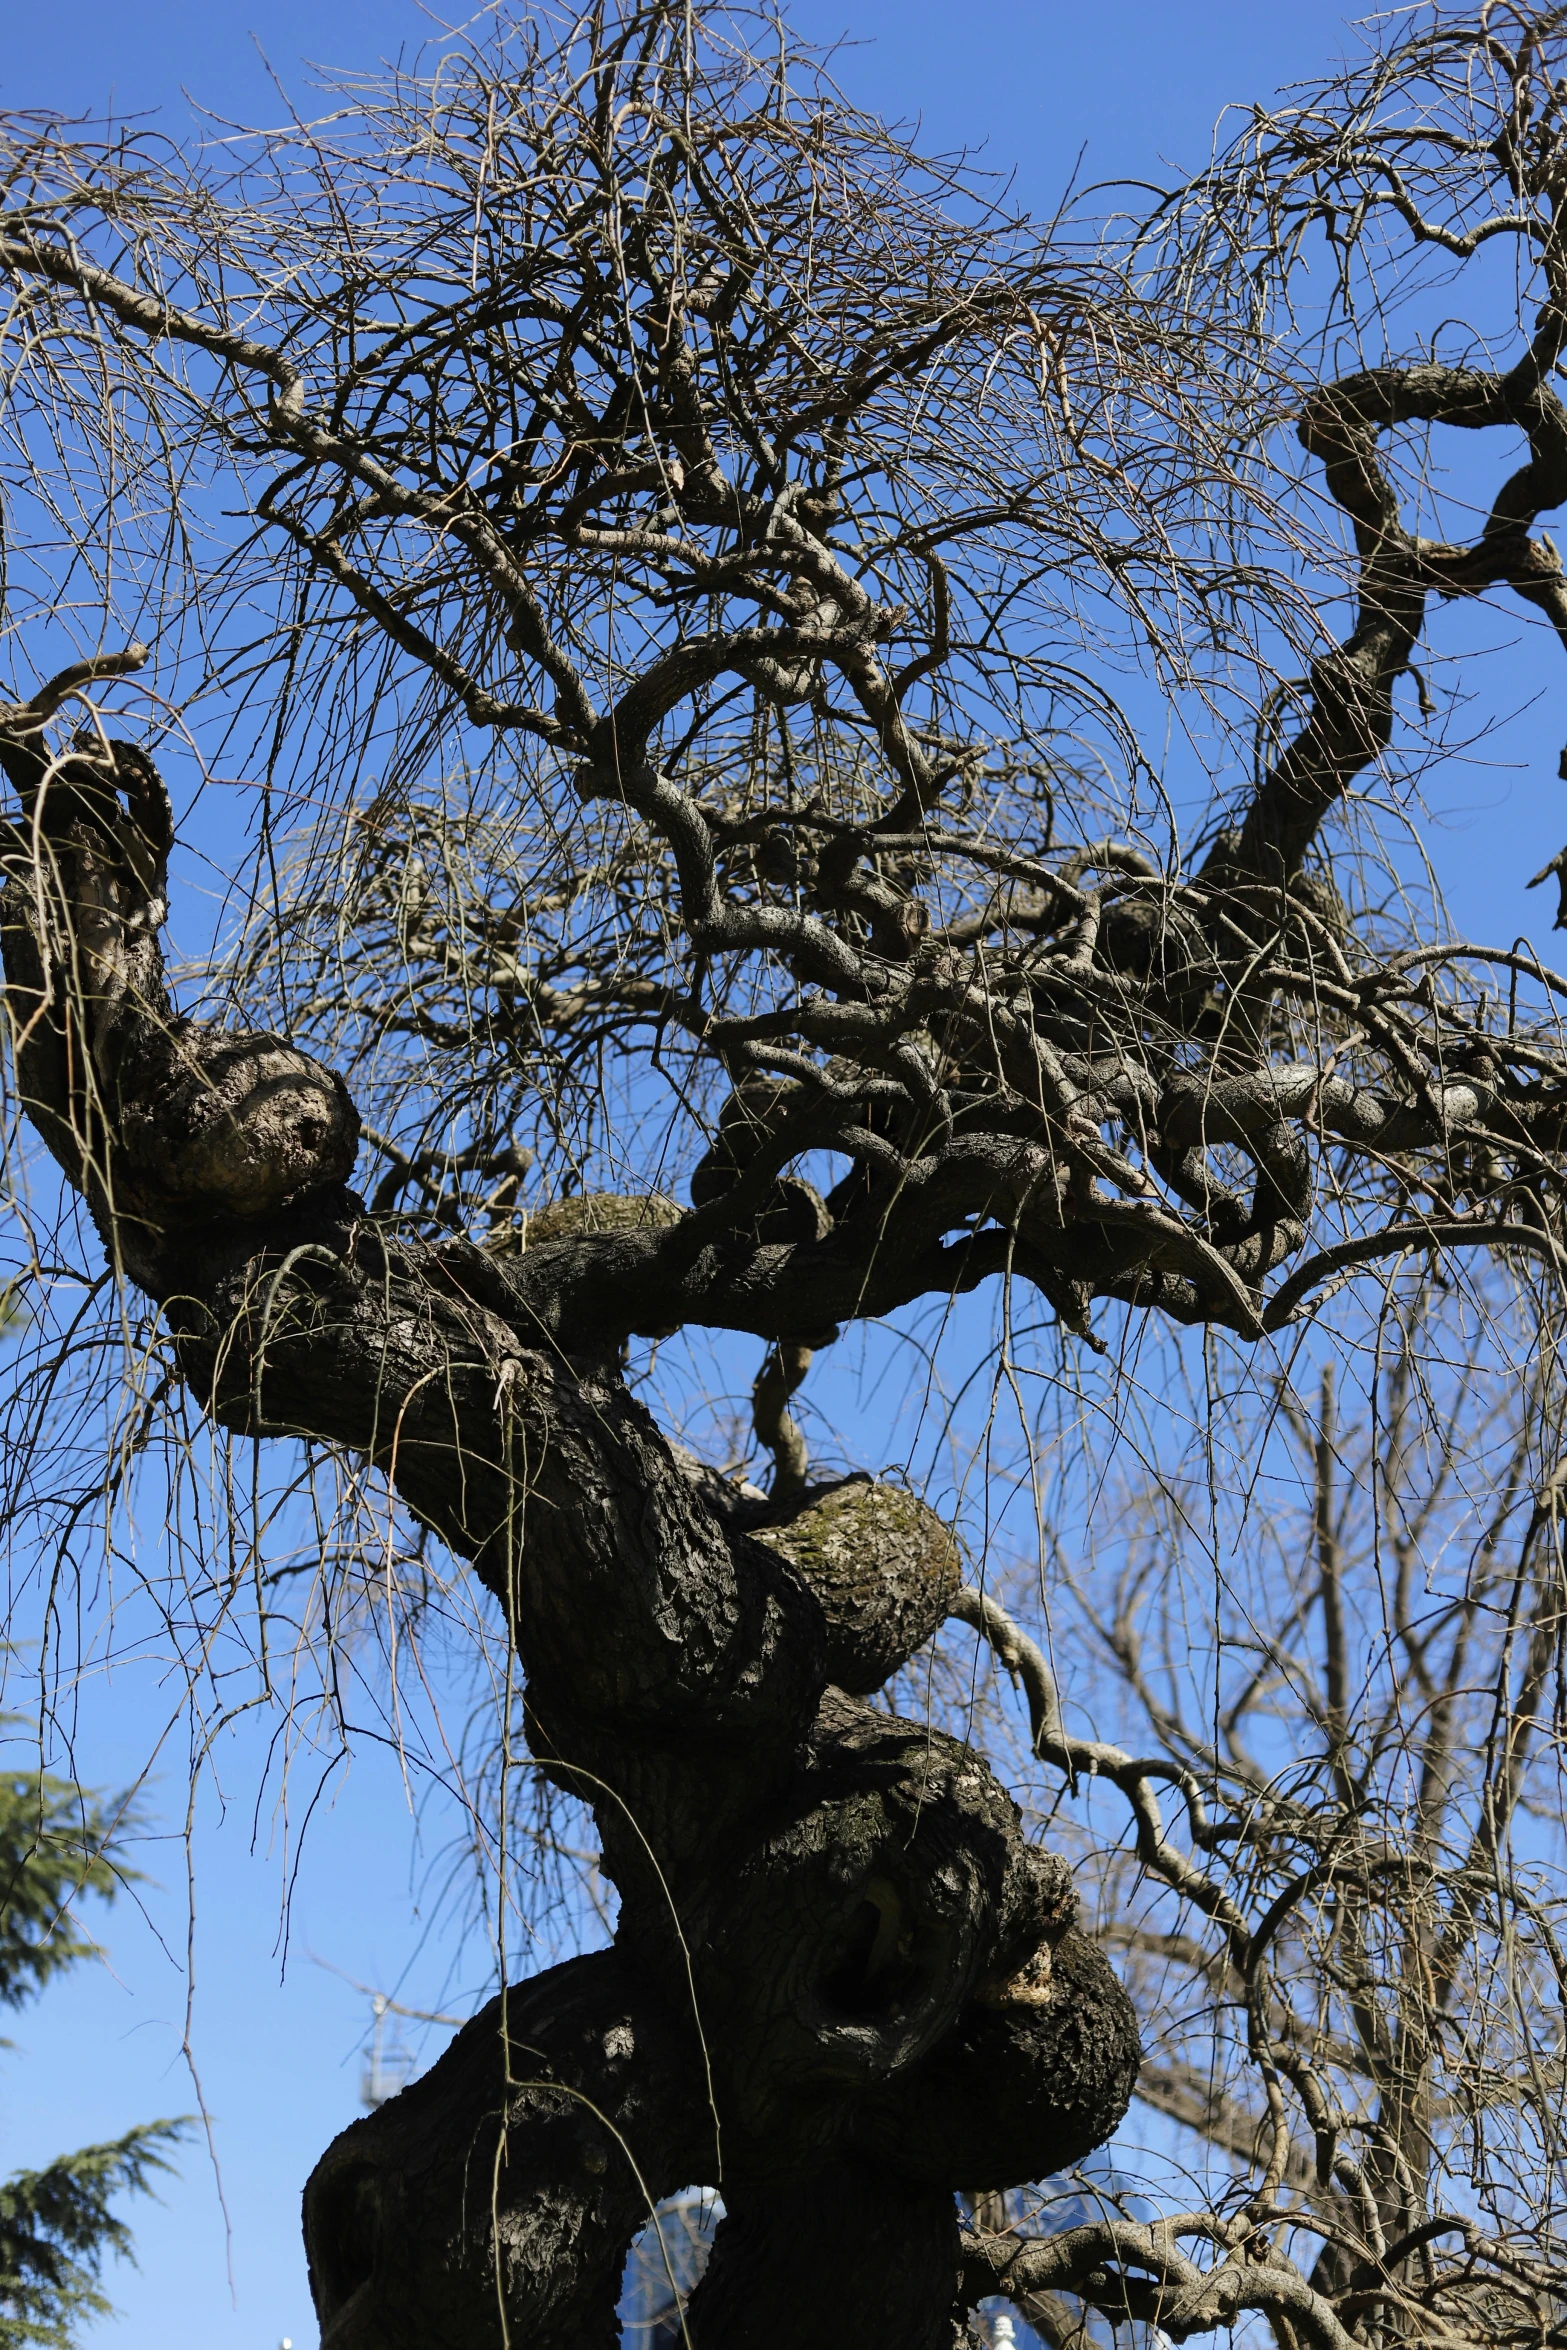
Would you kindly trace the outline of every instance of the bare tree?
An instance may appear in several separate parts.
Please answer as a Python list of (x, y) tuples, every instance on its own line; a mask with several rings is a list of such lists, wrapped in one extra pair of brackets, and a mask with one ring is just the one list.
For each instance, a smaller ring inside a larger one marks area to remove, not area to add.
[[(624, 2250), (653, 2200), (689, 2183), (721, 2184), (727, 2215), (686, 2321), (692, 2342), (952, 2344), (981, 2292), (1075, 2293), (1185, 2336), (1261, 2310), (1287, 2346), (1385, 2330), (1448, 2215), (1429, 2215), (1434, 2011), (1401, 1991), (1434, 1928), (1416, 1900), (1393, 1958), (1368, 1922), (1383, 1877), (1329, 1628), (1321, 1708), (1332, 1751), (1319, 1797), (1246, 1812), (1251, 1908), (1166, 1836), (1151, 1789), (1173, 1778), (1204, 1856), (1217, 1835), (1190, 1760), (1153, 1767), (1065, 1735), (1043, 1676), (924, 1503), (884, 1482), (812, 1484), (791, 1399), (842, 1327), (991, 1282), (1031, 1284), (1079, 1346), (1157, 1316), (1271, 1355), (1362, 1267), (1489, 1251), (1548, 1325), (1562, 1264), (1563, 984), (1530, 952), (1455, 944), (1346, 816), (1442, 745), (1438, 700), (1395, 719), (1433, 600), (1505, 595), (1567, 637), (1567, 582), (1537, 519), (1567, 494), (1567, 260), (1557, 14), (1403, 19), (1355, 76), (1255, 125), (1206, 178), (1139, 223), (1031, 223), (960, 163), (935, 167), (848, 105), (772, 19), (628, 0), (452, 43), (431, 71), (338, 88), (326, 116), (189, 161), (149, 136), (14, 119), (3, 152), (11, 630), (29, 667), (0, 731), (17, 810), (6, 844), (5, 964), (18, 1104), (97, 1230), (144, 1383), (110, 1486), (184, 1396), (221, 1432), (296, 1445), (467, 1566), (515, 1645), (539, 1770), (590, 1807), (619, 1904), (613, 1946), (508, 1988), (422, 2080), (330, 2148), (306, 2194), (313, 2283), (328, 2345), (610, 2342)], [(1104, 2140), (1127, 2107), (1139, 2054), (1130, 2005), (1070, 1888), (971, 1743), (867, 1702), (957, 1608), (1032, 1676), (1039, 1753), (1125, 1785), (1145, 1867), (1221, 1930), (1213, 1981), (1241, 1985), (1270, 2131), (1235, 2207), (964, 2255), (953, 2197), (1046, 2176)], [(261, 833), (242, 937), (193, 1010), (177, 1010), (160, 947), (175, 818), (154, 754), (185, 740), (258, 765)], [(697, 1326), (762, 1342), (753, 1408), (777, 1478), (765, 1496), (675, 1447), (625, 1377), (630, 1344)], [(1425, 536), (1406, 462), (1437, 423), (1527, 445), (1467, 537)], [(1136, 724), (1153, 693), (1254, 760), (1189, 841)], [(1418, 2322), (1473, 2335), (1518, 2288), (1551, 2334), (1557, 2274), (1476, 2229)], [(1325, 2252), (1310, 2273), (1274, 2245), (1294, 2159), (1290, 2099), (1313, 2135)], [(1505, 239), (1516, 267), (1490, 328), (1453, 329), (1450, 276)], [(1475, 1832), (1489, 1855), (1532, 1707), (1511, 1681)], [(1349, 2155), (1318, 2026), (1375, 2096), (1372, 2153)], [(1525, 1646), (1556, 1637), (1537, 1532), (1513, 1581)], [(138, 741), (111, 732), (110, 684), (147, 676)], [(1276, 1954), (1298, 1949), (1338, 2000), (1290, 2001)], [(22, 1398), (30, 1425), (79, 1357), (56, 1350)], [(364, 1109), (382, 1169), (369, 1204), (351, 1189)], [(8, 1471), (14, 1522), (38, 1502), (25, 1432)], [(1320, 1616), (1331, 1617), (1333, 1498), (1323, 1483)], [(1455, 1984), (1480, 1945), (1453, 1922)]]
[[(1258, 2227), (1250, 2246), (1321, 2300), (1296, 2321), (1283, 2294), (1267, 2307), (1281, 2340), (1336, 2322), (1421, 2339), (1553, 2339), (1560, 2326), (1559, 2167), (1562, 1570), (1559, 1465), (1540, 1476), (1535, 1444), (1554, 1416), (1538, 1377), (1485, 1411), (1474, 1400), (1490, 1329), (1442, 1366), (1444, 1300), (1417, 1291), (1389, 1317), (1369, 1394), (1346, 1420), (1330, 1363), (1306, 1405), (1287, 1385), (1255, 1399), (1242, 1440), (1265, 1462), (1232, 1538), (1209, 1641), (1194, 1643), (1189, 1594), (1203, 1567), (1191, 1534), (1202, 1496), (1173, 1480), (1124, 1500), (1141, 1529), (1125, 1543), (1123, 1572), (1103, 1594), (1063, 1568), (1071, 1602), (1052, 1611), (1072, 1709), (1120, 1719), (1127, 1745), (1071, 1735), (1047, 1659), (995, 1599), (968, 1592), (959, 1605), (1026, 1689), (1033, 1751), (1068, 1777), (1054, 1840), (1096, 1782), (1127, 1805), (1126, 1845), (1085, 1849), (1104, 1939), (1119, 1951), (1148, 2039), (1137, 2097), (1208, 2150), (1191, 2175), (1204, 2190), (1173, 2231), (1218, 2244), (1235, 2241), (1238, 2210)], [(1050, 2227), (1050, 2198), (995, 2209), (980, 2255), (1052, 2343), (1079, 2336), (1092, 2309), (1116, 2319), (1223, 2323), (1248, 2280), (1168, 2259), (1170, 2237), (1110, 2206), (1099, 2224)]]

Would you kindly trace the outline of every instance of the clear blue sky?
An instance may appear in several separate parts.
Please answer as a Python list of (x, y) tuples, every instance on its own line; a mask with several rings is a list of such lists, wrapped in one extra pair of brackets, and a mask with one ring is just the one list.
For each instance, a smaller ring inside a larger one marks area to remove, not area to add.
[[(364, 1982), (406, 1978), (414, 2003), (439, 1999), (445, 1978), (440, 1949), (412, 1958), (430, 1921), (417, 1913), (410, 1818), (396, 1769), (370, 1756), (319, 1805), (293, 1894), (287, 1967), (278, 1936), (284, 1869), (269, 1810), (253, 1824), (264, 1731), (254, 1719), (217, 1758), (229, 1808), (207, 1802), (198, 1828), (197, 1991), (193, 2034), (233, 2226), (233, 2296), (213, 2171), (193, 2144), (162, 2211), (136, 2214), (142, 2269), (110, 2279), (124, 2316), (103, 2335), (130, 2350), (267, 2350), (315, 2342), (298, 2243), (298, 2190), (316, 2153), (355, 2110), (364, 2002), (310, 1953)], [(982, 145), (997, 167), (1016, 167), (1023, 197), (1047, 205), (1083, 157), (1088, 176), (1156, 176), (1163, 158), (1187, 167), (1203, 159), (1220, 109), (1317, 71), (1343, 44), (1341, 11), (1326, 0), (1123, 0), (1112, 10), (1058, 0), (798, 0), (793, 18), (813, 38), (852, 37), (839, 76), (862, 102), (923, 121), (931, 145)], [(280, 106), (268, 67), (306, 109), (304, 57), (354, 67), (418, 44), (435, 19), (403, 0), (75, 0), (71, 7), (9, 7), (0, 34), (0, 106), (157, 112), (176, 134), (190, 125), (189, 98), (230, 119), (275, 120)], [(184, 2024), (184, 1774), (176, 1745), (167, 1751), (152, 1800), (169, 1841), (150, 1847), (144, 1917), (123, 1908), (103, 1922), (114, 1968), (68, 1981), (16, 2025), (17, 2052), (0, 2060), (0, 2163), (29, 2162), (193, 2101), (180, 2053)], [(1518, 884), (1560, 841), (1558, 786), (1541, 802), (1562, 735), (1566, 692), (1515, 737), (1531, 773), (1476, 778), (1468, 797), (1479, 807), (1446, 863), (1464, 917), (1509, 936), (1542, 911)], [(107, 1781), (140, 1767), (164, 1702), (152, 1664), (86, 1695), (80, 1751), (83, 1767)]]

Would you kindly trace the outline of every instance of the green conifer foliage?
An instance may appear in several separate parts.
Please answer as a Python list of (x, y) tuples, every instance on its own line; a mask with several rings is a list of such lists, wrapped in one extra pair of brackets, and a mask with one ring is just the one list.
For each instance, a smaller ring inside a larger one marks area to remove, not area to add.
[[(130, 2256), (130, 2231), (110, 2206), (119, 2194), (149, 2190), (153, 2174), (170, 2168), (163, 2151), (182, 2135), (182, 2120), (159, 2120), (0, 2181), (0, 2350), (71, 2350), (84, 2322), (109, 2311), (99, 2280), (105, 2254)], [(73, 1783), (43, 1773), (15, 1772), (0, 1777), (0, 2002), (18, 2007), (67, 1967), (98, 1952), (77, 1923), (74, 1906), (86, 1892), (110, 1899), (133, 1876), (119, 1854), (131, 1821), (124, 1805), (110, 1806)]]

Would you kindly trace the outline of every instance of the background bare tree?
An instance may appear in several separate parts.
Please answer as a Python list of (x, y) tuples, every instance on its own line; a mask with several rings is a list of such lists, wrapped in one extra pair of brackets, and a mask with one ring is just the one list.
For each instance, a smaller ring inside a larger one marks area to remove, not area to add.
[[(282, 1506), (234, 1464), (262, 1439), (318, 1515), (314, 1641), (350, 1640), (380, 1573), (395, 1625), (474, 1585), (507, 1637), (492, 1719), (592, 1821), (618, 1904), (612, 1944), (505, 1989), (424, 2079), (330, 2148), (306, 2195), (312, 2277), (328, 2345), (609, 2342), (625, 2247), (660, 2195), (719, 2185), (727, 2214), (685, 2321), (692, 2342), (951, 2344), (997, 2284), (1062, 2336), (1089, 2306), (1190, 2335), (1260, 2312), (1283, 2342), (1556, 2330), (1552, 2107), (1560, 2072), (1554, 1929), (1510, 1857), (1560, 1625), (1551, 1428), (1567, 1077), (1558, 980), (1532, 953), (1452, 942), (1412, 863), (1378, 846), (1377, 799), (1411, 792), (1448, 723), (1417, 656), (1437, 604), (1495, 596), (1567, 639), (1567, 581), (1537, 518), (1567, 495), (1564, 18), (1509, 7), (1402, 18), (1352, 76), (1254, 124), (1205, 179), (1138, 220), (1033, 222), (852, 109), (773, 18), (630, 0), (453, 41), (430, 73), (339, 87), (324, 118), (191, 161), (149, 137), (13, 120), (3, 152), (9, 609), (5, 961), (17, 1108), (66, 1188), (17, 1151), (16, 1215), (40, 1332), (13, 1385), (6, 1522), (64, 1573), (164, 1440), (172, 1525), (220, 1614), (258, 1559)], [(1151, 1760), (1069, 1729), (1050, 1676), (927, 1503), (891, 1480), (811, 1480), (798, 1398), (815, 1356), (856, 1325), (995, 1282), (1005, 1304), (998, 1382), (1016, 1381), (1012, 1294), (1043, 1297), (1071, 1360), (1184, 1328), (1311, 1462), (1315, 1547), (1241, 1639), (1216, 1601), (1211, 1710), (1161, 1684), (1109, 1579), (1080, 1603), (1157, 1739)], [(1181, 1969), (1240, 2040), (1233, 2088), (1156, 2054), (1148, 2096), (1238, 2164), (1235, 2192), (1155, 2221), (1083, 2222), (1022, 2248), (954, 2205), (1060, 2171), (1109, 2136), (1133, 2091), (1138, 2035), (1105, 1938), (1138, 1984)], [(871, 1701), (955, 1612), (1028, 1683), (1038, 1757), (1130, 1799), (1145, 1894), (1104, 1873), (1108, 1937), (1084, 1931), (1063, 1854), (1034, 1840), (972, 1739)], [(1351, 1492), (1395, 1510), (1410, 1564), (1374, 1673), (1357, 1649), (1330, 1393), (1294, 1377), (1375, 1265), (1406, 1371)], [(1530, 1362), (1485, 1538), (1449, 1597), (1414, 1603), (1422, 1525), (1441, 1523), (1468, 1387), (1421, 1371), (1403, 1285), (1448, 1262), (1458, 1320), (1493, 1301), (1473, 1377)], [(230, 948), (172, 991), (160, 940), (177, 825), (160, 766), (192, 751), (254, 775), (256, 833)], [(672, 1442), (647, 1347), (694, 1328), (749, 1337), (768, 1494)], [(1480, 512), (1433, 527), (1421, 461), (1437, 425), (1479, 436)], [(1208, 746), (1200, 815), (1139, 747), (1158, 708)]]
[[(1559, 2199), (1562, 1577), (1559, 1462), (1543, 1471), (1535, 1445), (1554, 1426), (1547, 1376), (1477, 1404), (1496, 1325), (1471, 1322), (1468, 1348), (1453, 1347), (1451, 1300), (1417, 1287), (1386, 1316), (1369, 1365), (1349, 1350), (1360, 1410), (1345, 1420), (1330, 1360), (1305, 1396), (1286, 1383), (1255, 1398), (1231, 1436), (1253, 1473), (1230, 1491), (1226, 1562), (1205, 1635), (1194, 1630), (1193, 1590), (1212, 1569), (1201, 1475), (1105, 1497), (1121, 1568), (1100, 1587), (1061, 1563), (1053, 1668), (994, 1597), (959, 1603), (1027, 1694), (1030, 1745), (1066, 1785), (1035, 1790), (1058, 1848), (1077, 1842), (1103, 1940), (1119, 1951), (1146, 2036), (1138, 2103), (1178, 2126), (1152, 2171), (1158, 2129), (1133, 2132), (1099, 2223), (1060, 2226), (1068, 2187), (988, 2202), (983, 2253), (1048, 2341), (1074, 2338), (1095, 2309), (1114, 2321), (1214, 2322), (1246, 2279), (1165, 2265), (1164, 2213), (1178, 2179), (1195, 2192), (1175, 2232), (1223, 2243), (1237, 2211), (1270, 2200), (1271, 2242), (1353, 2335), (1369, 2323), (1417, 2338), (1551, 2339), (1559, 2323)], [(1123, 1743), (1071, 1734), (1072, 1712), (1116, 1730)]]

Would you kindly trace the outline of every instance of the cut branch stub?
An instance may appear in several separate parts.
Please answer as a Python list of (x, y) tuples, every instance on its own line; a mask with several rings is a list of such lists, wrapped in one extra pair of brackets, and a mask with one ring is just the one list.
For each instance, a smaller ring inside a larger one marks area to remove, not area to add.
[[(794, 1776), (771, 1814), (757, 1814), (746, 1847), (706, 1888), (696, 1989), (724, 2056), (714, 2069), (722, 2108), (743, 2119), (765, 2162), (777, 2167), (838, 2143), (854, 2123), (860, 2091), (901, 2081), (951, 2032), (971, 2000), (1010, 1980), (1068, 1927), (1076, 1909), (1065, 1865), (1025, 1842), (1015, 1804), (970, 1749), (937, 1731), (887, 1716), (828, 1690)], [(927, 2176), (941, 2171), (945, 2156), (939, 2134), (920, 2153)], [(966, 2174), (961, 2167), (944, 2178), (955, 2189)]]
[(357, 1152), (359, 1119), (342, 1080), (309, 1055), (273, 1035), (212, 1032), (182, 1023), (142, 1047), (136, 1092), (120, 1104), (119, 1133), (122, 1156), (148, 1218), (166, 1226), (191, 1218), (230, 1216), (253, 1221), (269, 1217), (305, 1194), (347, 1183)]
[(872, 1693), (939, 1628), (962, 1581), (962, 1560), (956, 1536), (930, 1508), (905, 1491), (858, 1476), (790, 1498), (786, 1514), (770, 1516), (751, 1530), (787, 1558), (820, 1603), (828, 1624), (827, 1672), (832, 1683), (852, 1694)]
[(153, 762), (132, 745), (94, 740), (53, 761), (24, 710), (0, 725), (0, 765), (21, 790), (23, 815), (0, 847), (6, 878), (0, 921), (20, 1091), (49, 1148), (139, 1278), (149, 1280), (147, 1252), (162, 1231), (220, 1218), (263, 1219), (310, 1193), (342, 1187), (353, 1168), (360, 1122), (341, 1078), (281, 1038), (204, 1027), (175, 1017), (167, 997), (158, 932), (166, 913), (165, 874), (173, 830), (168, 798)]
[(930, 2057), (883, 2094), (868, 2098), (857, 2123), (854, 2143), (912, 2182), (999, 2189), (1066, 2169), (1107, 2140), (1127, 2111), (1140, 2068), (1141, 2050), (1133, 2006), (1096, 1943), (1070, 1926), (1007, 1981), (985, 1985)]

